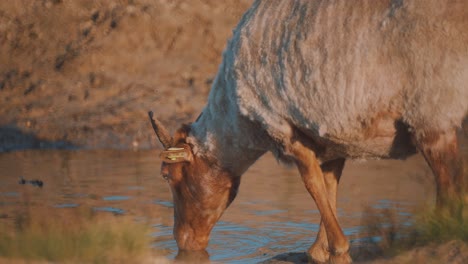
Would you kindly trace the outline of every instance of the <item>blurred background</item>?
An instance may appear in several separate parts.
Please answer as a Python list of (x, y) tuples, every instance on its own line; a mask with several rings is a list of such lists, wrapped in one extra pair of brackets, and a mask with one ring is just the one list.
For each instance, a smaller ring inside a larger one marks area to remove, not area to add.
[(180, 0), (33, 0), (0, 1), (0, 148), (4, 150), (23, 148), (71, 145), (78, 146), (116, 148), (149, 148), (154, 142), (146, 111), (153, 109), (156, 115), (172, 129), (176, 129), (179, 123), (193, 121), (204, 106), (224, 48), (233, 28), (252, 0), (227, 1), (205, 0), (184, 1)]

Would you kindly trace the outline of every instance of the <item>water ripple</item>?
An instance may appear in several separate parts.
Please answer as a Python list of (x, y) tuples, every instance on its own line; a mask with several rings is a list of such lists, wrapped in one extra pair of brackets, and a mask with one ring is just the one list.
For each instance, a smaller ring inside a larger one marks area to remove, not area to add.
[(128, 196), (124, 196), (115, 195), (111, 196), (106, 196), (102, 198), (103, 200), (108, 201), (117, 201), (128, 200), (132, 197)]
[(158, 199), (157, 199), (153, 202), (156, 204), (161, 205), (168, 208), (173, 208), (174, 206), (173, 202), (169, 201), (162, 200)]
[(93, 207), (93, 210), (98, 211), (110, 212), (116, 214), (124, 214), (125, 212), (125, 210), (119, 208), (109, 207)]
[(79, 204), (73, 203), (65, 203), (61, 204), (57, 204), (53, 206), (56, 208), (74, 208), (79, 206)]

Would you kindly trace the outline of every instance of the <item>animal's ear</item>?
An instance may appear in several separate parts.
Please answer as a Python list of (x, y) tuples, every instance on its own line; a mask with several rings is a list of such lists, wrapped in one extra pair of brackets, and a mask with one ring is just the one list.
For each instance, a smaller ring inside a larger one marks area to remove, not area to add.
[(187, 144), (182, 147), (174, 147), (168, 148), (168, 149), (161, 152), (160, 157), (161, 158), (163, 162), (169, 163), (190, 162), (193, 160), (192, 152), (189, 145), (188, 146)]
[(164, 126), (158, 119), (154, 118), (153, 117), (153, 113), (154, 112), (150, 111), (148, 113), (150, 121), (152, 125), (154, 131), (165, 149), (170, 148), (173, 144), (173, 139), (170, 135), (168, 131)]

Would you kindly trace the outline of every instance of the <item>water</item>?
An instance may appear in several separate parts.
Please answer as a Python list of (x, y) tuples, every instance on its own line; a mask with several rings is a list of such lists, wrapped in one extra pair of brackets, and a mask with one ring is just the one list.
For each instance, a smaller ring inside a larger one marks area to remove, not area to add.
[[(0, 221), (4, 221), (27, 202), (31, 206), (40, 206), (46, 210), (70, 210), (85, 205), (100, 213), (119, 215), (128, 215), (149, 220), (153, 227), (153, 248), (172, 259), (177, 253), (177, 246), (172, 237), (173, 205), (169, 188), (159, 173), (160, 164), (157, 151), (73, 150), (32, 150), (7, 153), (0, 153)], [(303, 185), (296, 169), (281, 166), (269, 155), (265, 155), (243, 177), (238, 197), (222, 217), (212, 232), (208, 250), (211, 260), (226, 263), (254, 263), (271, 258), (282, 253), (306, 251), (313, 242), (319, 227), (320, 217), (316, 207)], [(420, 156), (415, 156), (406, 161), (393, 161), (347, 162), (339, 188), (338, 213), (341, 226), (353, 245), (359, 244), (361, 237), (362, 213), (365, 206), (394, 209), (402, 219), (407, 219), (415, 208), (433, 200), (435, 195), (431, 172)], [(27, 180), (41, 180), (44, 184), (42, 189), (28, 184), (20, 185), (21, 175)]]

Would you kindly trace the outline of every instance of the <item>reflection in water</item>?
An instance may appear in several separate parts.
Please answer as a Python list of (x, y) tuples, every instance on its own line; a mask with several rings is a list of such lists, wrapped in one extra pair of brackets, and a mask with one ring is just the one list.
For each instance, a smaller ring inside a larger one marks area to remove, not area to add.
[(125, 212), (125, 210), (119, 208), (109, 207), (93, 207), (93, 210), (98, 211), (110, 212), (115, 214), (117, 215), (126, 213)]
[[(173, 216), (172, 196), (166, 182), (159, 175), (160, 164), (157, 151), (91, 151), (36, 150), (0, 154), (0, 221), (8, 221), (14, 213), (19, 211), (27, 205), (44, 207), (48, 210), (75, 210), (83, 205), (91, 207), (98, 213), (131, 215), (137, 219), (146, 218), (153, 224), (154, 248), (171, 258), (186, 258), (186, 252), (177, 252), (177, 246), (172, 236)], [(255, 263), (272, 257), (281, 253), (305, 251), (311, 246), (319, 227), (320, 215), (304, 187), (296, 170), (281, 167), (269, 154), (258, 161), (243, 177), (238, 196), (213, 230), (208, 249), (210, 260), (233, 263)], [(338, 213), (341, 225), (353, 244), (360, 244), (362, 207), (368, 205), (375, 208), (391, 208), (396, 210), (398, 216), (405, 221), (410, 216), (413, 209), (435, 198), (431, 173), (420, 157), (414, 157), (407, 161), (386, 161), (362, 163), (349, 162), (346, 166), (339, 188)], [(43, 188), (17, 184), (22, 175), (27, 179), (38, 179), (44, 182)], [(201, 258), (207, 255), (199, 254)]]
[(159, 200), (161, 199), (157, 199), (153, 202), (156, 204), (169, 208), (173, 208), (174, 206), (173, 202), (169, 201)]
[(114, 195), (112, 196), (107, 196), (102, 198), (103, 200), (108, 201), (118, 201), (127, 200), (131, 198), (130, 196)]
[(57, 204), (53, 206), (56, 208), (74, 208), (79, 206), (79, 204), (73, 203), (66, 203), (62, 204)]

